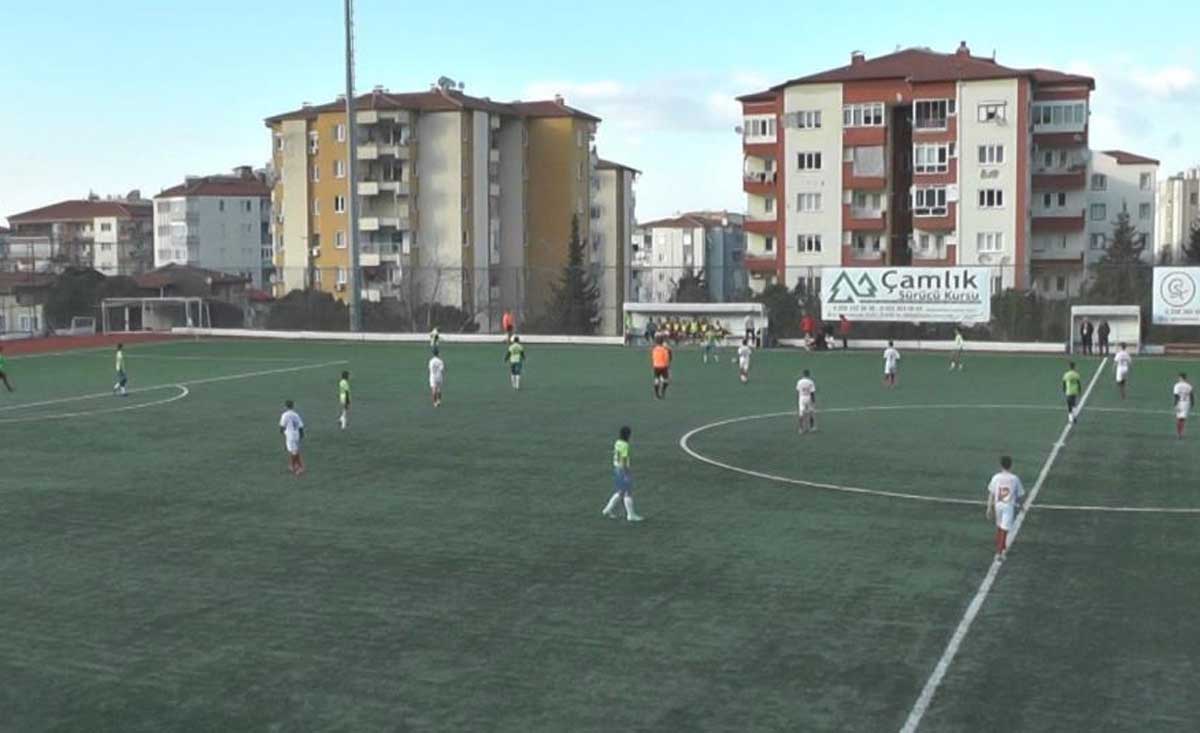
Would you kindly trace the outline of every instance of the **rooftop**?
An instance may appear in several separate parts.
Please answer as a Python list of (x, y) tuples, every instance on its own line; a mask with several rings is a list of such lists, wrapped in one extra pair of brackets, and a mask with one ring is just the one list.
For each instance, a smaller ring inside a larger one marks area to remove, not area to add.
[(152, 216), (152, 205), (109, 200), (66, 200), (40, 208), (8, 216), (10, 225), (19, 224), (71, 221), (88, 221), (97, 217), (135, 218)]
[(135, 281), (139, 288), (148, 289), (157, 289), (180, 283), (202, 280), (211, 285), (235, 284), (250, 282), (250, 278), (241, 275), (237, 275), (185, 265), (170, 264), (136, 276)]
[(626, 165), (605, 159), (598, 159), (596, 163), (596, 168), (603, 170), (625, 170), (630, 171), (641, 176), (641, 171)]
[(184, 183), (165, 189), (153, 198), (216, 196), (243, 197), (269, 197), (271, 192), (264, 182), (256, 178), (224, 175), (220, 176), (208, 176), (186, 180)]
[(1106, 155), (1115, 159), (1119, 165), (1159, 165), (1159, 161), (1154, 159), (1119, 150), (1106, 150), (1101, 152)]
[[(474, 97), (458, 91), (438, 87), (424, 92), (394, 93), (381, 88), (355, 98), (355, 109), (360, 111), (377, 110), (412, 110), (429, 112), (450, 111), (469, 109), (521, 117), (543, 118), (548, 117), (574, 117), (597, 122), (599, 118), (569, 106), (561, 99), (506, 103), (497, 102), (487, 98)], [(304, 119), (313, 117), (322, 112), (338, 112), (345, 108), (345, 101), (340, 99), (325, 104), (305, 106), (292, 111), (269, 117), (265, 121), (268, 126), (286, 119)]]

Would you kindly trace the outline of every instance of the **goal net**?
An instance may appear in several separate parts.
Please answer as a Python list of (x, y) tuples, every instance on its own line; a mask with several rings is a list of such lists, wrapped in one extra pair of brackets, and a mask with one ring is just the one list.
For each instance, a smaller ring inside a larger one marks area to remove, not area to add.
[[(1069, 330), (1069, 352), (1075, 354), (1087, 353), (1100, 354), (1102, 347), (1102, 337), (1107, 334), (1108, 353), (1115, 351), (1120, 343), (1126, 343), (1132, 351), (1137, 352), (1142, 341), (1141, 324), (1141, 307), (1133, 305), (1091, 305), (1071, 307)], [(1085, 323), (1090, 326), (1090, 350), (1085, 342)]]
[(177, 327), (212, 327), (208, 304), (201, 298), (119, 298), (103, 300), (101, 306), (103, 332), (168, 331)]

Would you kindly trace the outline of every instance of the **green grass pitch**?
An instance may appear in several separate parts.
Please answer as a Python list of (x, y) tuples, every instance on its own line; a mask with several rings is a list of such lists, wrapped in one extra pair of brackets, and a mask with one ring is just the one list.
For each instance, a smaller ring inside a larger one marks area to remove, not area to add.
[[(18, 731), (310, 730), (663, 731), (898, 731), (992, 562), (992, 526), (984, 516), (984, 487), (1001, 453), (1011, 453), (1029, 490), (1064, 426), (1060, 357), (969, 355), (965, 371), (949, 373), (944, 355), (904, 354), (898, 390), (882, 389), (878, 353), (757, 353), (750, 385), (741, 386), (729, 358), (707, 367), (696, 350), (678, 349), (667, 400), (652, 399), (648, 353), (638, 348), (530, 346), (522, 392), (510, 390), (500, 345), (445, 345), (445, 405), (428, 403), (425, 346), (188, 340), (128, 348), (131, 397), (111, 397), (112, 354), (98, 351), (8, 360), (15, 394), (0, 394), (0, 682), (0, 729)], [(1196, 730), (1199, 719), (1200, 514), (1034, 508), (923, 721), (925, 731)], [(1108, 365), (1045, 480), (1036, 504), (1064, 507), (1200, 508), (1200, 424), (1183, 442), (1174, 441), (1169, 389), (1183, 361), (1136, 359), (1128, 401), (1119, 401)], [(631, 425), (639, 526), (599, 516), (611, 489), (611, 445), (622, 424)], [(710, 460), (780, 478), (978, 503), (963, 504), (848, 493), (748, 475), (700, 462), (680, 449), (681, 435), (716, 421), (761, 415), (695, 433), (688, 447)], [(307, 424), (306, 477), (289, 476), (277, 422), (285, 398), (294, 399)], [(819, 388), (819, 433), (798, 437), (790, 412), (801, 368), (811, 368)], [(351, 370), (355, 402), (349, 431), (338, 431), (335, 381), (342, 368)], [(1101, 362), (1080, 360), (1086, 385)]]

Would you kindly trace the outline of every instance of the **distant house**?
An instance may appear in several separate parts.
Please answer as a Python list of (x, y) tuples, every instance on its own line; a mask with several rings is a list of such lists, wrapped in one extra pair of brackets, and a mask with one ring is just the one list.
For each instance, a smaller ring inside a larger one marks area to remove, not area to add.
[(41, 272), (58, 271), (70, 266), (93, 268), (108, 276), (131, 275), (144, 271), (151, 260), (152, 226), (152, 206), (135, 191), (123, 199), (107, 199), (67, 200), (7, 217), (12, 230), (8, 235), (4, 255), (4, 269)]
[(43, 311), (43, 307), (51, 285), (55, 281), (52, 276), (35, 273), (0, 272), (0, 338), (14, 334), (38, 334), (46, 327)]
[(252, 279), (245, 275), (227, 273), (184, 265), (170, 264), (142, 274), (134, 278), (137, 287), (145, 292), (145, 297), (199, 297), (212, 300), (218, 300), (241, 306), (246, 305)]

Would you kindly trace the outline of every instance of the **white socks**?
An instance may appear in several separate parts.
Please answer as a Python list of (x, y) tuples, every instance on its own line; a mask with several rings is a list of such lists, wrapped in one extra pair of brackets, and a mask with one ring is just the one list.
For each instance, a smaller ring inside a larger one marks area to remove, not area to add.
[(624, 505), (626, 512), (626, 518), (631, 521), (635, 521), (641, 518), (635, 513), (632, 496), (626, 495), (624, 498)]
[(620, 500), (621, 496), (620, 492), (614, 492), (603, 511), (604, 514), (611, 515)]
[(339, 424), (341, 429), (345, 430), (348, 426), (348, 415), (344, 409), (339, 416)]

